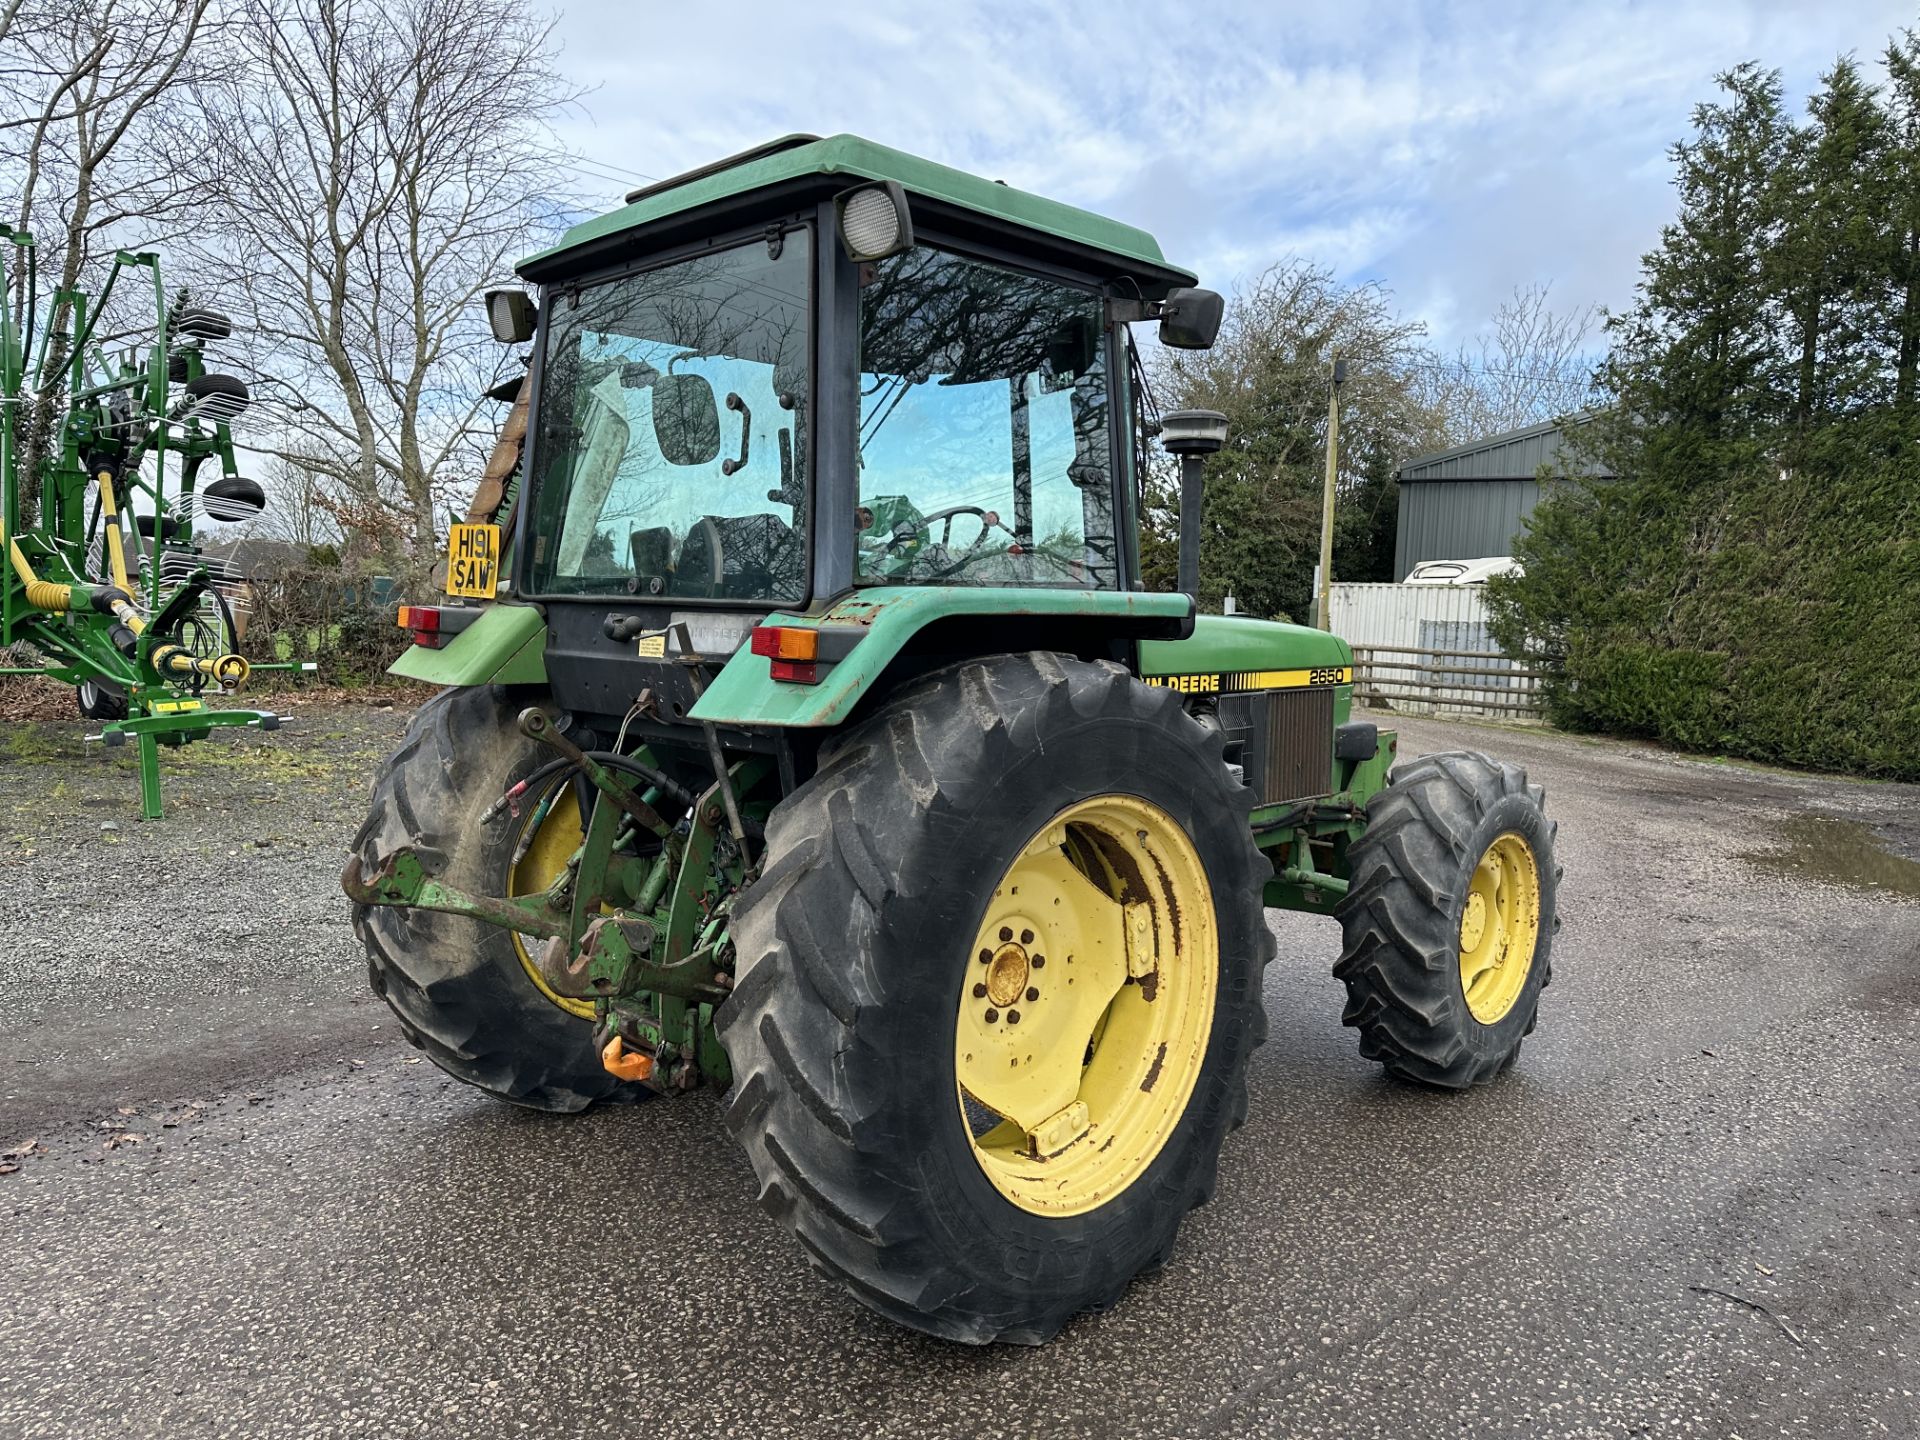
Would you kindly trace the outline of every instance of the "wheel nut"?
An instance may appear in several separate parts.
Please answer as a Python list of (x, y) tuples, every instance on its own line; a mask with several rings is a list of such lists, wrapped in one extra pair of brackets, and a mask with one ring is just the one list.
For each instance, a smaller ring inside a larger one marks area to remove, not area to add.
[(999, 932), (999, 939), (1003, 942), (1011, 941), (1013, 932), (1010, 927), (1002, 927)]
[(985, 1013), (985, 1021), (990, 1024), (998, 1021), (999, 1017), (999, 1013), (996, 1009), (988, 1008)]
[(988, 949), (982, 949), (978, 955), (979, 962), (983, 964), (990, 964), (992, 960), (992, 951)]
[(1032, 943), (1034, 939), (1034, 935), (1032, 931), (1027, 929), (1023, 929), (1020, 936), (1020, 944), (1027, 945)]
[(1007, 1014), (1007, 1021), (1010, 1026), (1019, 1023), (1020, 1017), (1020, 1013), (1016, 1010), (1010, 1010)]
[(1037, 988), (1031, 987), (1026, 992), (1026, 999), (1030, 1002), (1036, 1001), (1039, 997), (1039, 992)]
[(1044, 955), (1036, 954), (1031, 958), (1030, 965), (1035, 969), (1044, 967), (1046, 960)]
[(983, 998), (988, 994), (987, 986), (983, 983), (978, 983), (973, 986), (972, 991), (974, 998)]

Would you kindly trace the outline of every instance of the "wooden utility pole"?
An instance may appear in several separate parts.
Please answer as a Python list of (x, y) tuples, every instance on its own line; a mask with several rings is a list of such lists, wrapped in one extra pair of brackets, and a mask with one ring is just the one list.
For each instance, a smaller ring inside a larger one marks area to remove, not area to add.
[(1316, 601), (1316, 623), (1318, 628), (1330, 630), (1330, 593), (1339, 425), (1339, 389), (1346, 377), (1346, 361), (1337, 359), (1333, 362), (1329, 396), (1329, 413), (1318, 586)]

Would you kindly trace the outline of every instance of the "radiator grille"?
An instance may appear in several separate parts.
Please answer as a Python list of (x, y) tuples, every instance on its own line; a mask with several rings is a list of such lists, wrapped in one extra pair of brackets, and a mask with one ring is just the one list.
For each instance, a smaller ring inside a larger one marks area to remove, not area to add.
[(1315, 798), (1331, 793), (1334, 699), (1333, 687), (1276, 691), (1269, 696), (1266, 723), (1266, 754), (1262, 801), (1268, 803)]

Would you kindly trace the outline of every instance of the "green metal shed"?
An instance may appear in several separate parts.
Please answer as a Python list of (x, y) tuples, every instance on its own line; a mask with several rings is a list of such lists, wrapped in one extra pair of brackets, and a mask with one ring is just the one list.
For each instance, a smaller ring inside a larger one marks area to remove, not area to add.
[(1505, 433), (1411, 460), (1399, 470), (1400, 488), (1394, 577), (1402, 581), (1415, 566), (1427, 560), (1461, 560), (1510, 555), (1515, 541), (1541, 496), (1541, 474), (1569, 473), (1569, 467), (1578, 463), (1582, 474), (1607, 476), (1606, 469), (1576, 460), (1568, 448), (1571, 431), (1594, 418), (1588, 413)]

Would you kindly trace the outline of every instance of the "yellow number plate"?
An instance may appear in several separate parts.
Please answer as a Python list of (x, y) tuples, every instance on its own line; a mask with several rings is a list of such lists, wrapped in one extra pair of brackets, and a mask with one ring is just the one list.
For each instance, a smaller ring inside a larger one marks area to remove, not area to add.
[(490, 524), (454, 524), (451, 528), (448, 553), (447, 593), (452, 596), (494, 599), (498, 582), (501, 533), (498, 526)]

